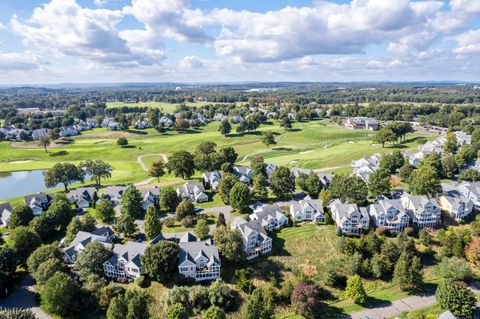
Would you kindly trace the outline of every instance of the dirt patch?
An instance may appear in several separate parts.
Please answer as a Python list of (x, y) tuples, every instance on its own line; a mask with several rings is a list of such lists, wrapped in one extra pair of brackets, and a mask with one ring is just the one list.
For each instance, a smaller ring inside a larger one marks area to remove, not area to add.
[(29, 163), (33, 161), (31, 160), (26, 160), (22, 161), (15, 161), (9, 163), (11, 164), (20, 164)]
[(91, 138), (117, 138), (126, 137), (126, 138), (135, 136), (139, 136), (138, 135), (129, 133), (128, 132), (118, 131), (110, 131), (108, 132), (102, 132), (94, 133), (83, 135), (84, 137)]
[[(43, 149), (43, 147), (38, 145), (36, 141), (31, 141), (33, 142), (14, 142), (10, 143), (10, 145), (12, 148), (21, 149)], [(52, 143), (47, 147), (47, 151), (49, 149), (57, 148), (63, 145)]]

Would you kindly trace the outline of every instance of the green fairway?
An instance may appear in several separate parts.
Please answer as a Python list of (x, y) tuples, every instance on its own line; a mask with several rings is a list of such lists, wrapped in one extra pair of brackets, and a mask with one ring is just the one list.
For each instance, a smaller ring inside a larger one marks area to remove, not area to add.
[[(107, 108), (118, 108), (126, 106), (127, 107), (145, 107), (158, 108), (167, 113), (174, 113), (179, 103), (175, 103), (159, 102), (151, 101), (149, 102), (128, 103), (122, 102), (106, 102)], [(232, 104), (230, 103), (206, 102), (187, 102), (183, 103), (189, 107), (202, 107), (206, 105), (212, 104), (216, 105), (217, 104)], [(239, 106), (245, 103), (235, 103)]]

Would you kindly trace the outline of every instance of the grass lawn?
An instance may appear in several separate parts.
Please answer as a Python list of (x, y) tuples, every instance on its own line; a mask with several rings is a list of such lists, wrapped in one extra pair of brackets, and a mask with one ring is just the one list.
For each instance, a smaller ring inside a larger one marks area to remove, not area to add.
[[(436, 315), (438, 315), (444, 312), (446, 310), (444, 310), (437, 304), (426, 308), (425, 308), (417, 310), (415, 311), (423, 315), (431, 314)], [(390, 318), (388, 319), (393, 319), (397, 317), (403, 318), (405, 317), (401, 315), (404, 313), (400, 314), (397, 314), (397, 315)]]
[[(158, 108), (167, 113), (175, 113), (176, 108), (179, 104), (174, 103), (160, 102), (151, 101), (149, 102), (127, 103), (123, 102), (106, 102), (107, 108), (118, 108), (126, 106), (129, 107), (145, 107)], [(189, 108), (194, 106), (198, 107), (202, 107), (206, 105), (215, 104), (213, 105), (220, 104), (231, 104), (233, 103), (228, 103), (206, 102), (189, 102), (185, 103)], [(241, 105), (245, 103), (235, 103), (238, 105)]]

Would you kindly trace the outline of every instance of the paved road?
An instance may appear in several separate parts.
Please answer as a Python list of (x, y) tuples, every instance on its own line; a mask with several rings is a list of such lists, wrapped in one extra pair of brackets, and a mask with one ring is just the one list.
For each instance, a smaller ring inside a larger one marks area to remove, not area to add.
[(34, 288), (35, 283), (33, 279), (30, 275), (26, 275), (21, 281), (19, 287), (10, 295), (5, 299), (0, 301), (0, 307), (9, 308), (21, 308), (30, 309), (35, 314), (38, 319), (51, 319), (51, 317), (45, 313), (40, 309), (36, 298), (36, 294)]

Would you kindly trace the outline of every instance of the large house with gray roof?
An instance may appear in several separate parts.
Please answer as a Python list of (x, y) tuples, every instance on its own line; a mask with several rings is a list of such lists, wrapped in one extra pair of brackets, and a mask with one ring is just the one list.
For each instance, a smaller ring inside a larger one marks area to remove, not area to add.
[(70, 191), (68, 195), (68, 198), (71, 203), (75, 203), (78, 208), (82, 208), (84, 209), (88, 208), (93, 204), (96, 199), (97, 195), (97, 189), (94, 187), (81, 187)]
[(7, 226), (10, 219), (11, 214), (12, 210), (12, 207), (10, 203), (0, 203), (0, 220), (2, 225)]
[(465, 181), (463, 182), (457, 186), (458, 191), (464, 196), (469, 199), (472, 200), (474, 207), (476, 210), (480, 210), (480, 182), (467, 182)]
[(231, 229), (236, 229), (241, 233), (244, 244), (244, 248), (246, 255), (247, 261), (257, 257), (261, 254), (265, 254), (269, 253), (272, 249), (272, 240), (267, 234), (264, 228), (261, 224), (260, 220), (247, 221), (240, 217), (236, 217), (233, 221), (231, 225)]
[(428, 197), (421, 195), (414, 195), (404, 194), (400, 199), (402, 204), (406, 211), (409, 215), (414, 225), (421, 228), (426, 227), (435, 227), (440, 221), (441, 215), (441, 211), (440, 207), (438, 203), (435, 199), (429, 199)]
[(453, 218), (458, 221), (465, 219), (472, 212), (473, 208), (473, 201), (468, 198), (464, 196), (459, 192), (455, 191), (451, 191), (443, 194), (438, 197), (438, 202), (441, 209), (449, 214)]
[(187, 182), (182, 186), (178, 188), (177, 189), (177, 195), (183, 199), (186, 199), (192, 202), (206, 202), (209, 200), (208, 196), (205, 192), (204, 184), (200, 183), (191, 183)]
[(209, 280), (214, 280), (220, 277), (220, 272), (221, 264), (218, 249), (215, 245), (213, 245), (210, 239), (205, 241), (199, 241), (195, 236), (190, 233), (188, 233), (179, 239), (179, 260), (178, 269), (180, 274), (188, 278), (192, 278), (197, 282)]
[(154, 187), (146, 189), (142, 189), (141, 192), (143, 200), (142, 203), (142, 207), (145, 211), (151, 206), (158, 206), (159, 202), (160, 192), (160, 188), (156, 186), (154, 186)]
[(335, 221), (337, 226), (343, 234), (358, 234), (362, 233), (364, 228), (368, 228), (369, 226), (370, 218), (367, 209), (364, 207), (359, 207), (355, 204), (346, 204), (341, 202), (337, 199), (330, 203), (329, 208), (332, 213), (332, 216)]
[(246, 184), (250, 184), (253, 178), (253, 171), (250, 167), (246, 166), (234, 166), (233, 169), (233, 173), (239, 180), (240, 181)]
[(272, 205), (263, 205), (256, 208), (253, 213), (249, 215), (249, 220), (253, 221), (255, 220), (259, 220), (261, 224), (266, 230), (271, 231), (275, 229), (278, 229), (283, 227), (288, 226), (288, 218), (284, 215), (283, 210), (279, 205), (276, 204)]
[(204, 185), (214, 191), (217, 191), (221, 177), (221, 175), (219, 171), (208, 171), (210, 172), (205, 172), (202, 174), (202, 178), (204, 182)]
[(126, 189), (128, 187), (122, 186), (107, 186), (104, 192), (103, 197), (108, 200), (110, 201), (111, 205), (116, 206), (120, 204), (123, 193)]
[(376, 130), (378, 129), (380, 125), (378, 121), (374, 118), (366, 117), (351, 117), (343, 120), (343, 124), (345, 128), (352, 129), (361, 129), (372, 130)]
[(404, 207), (399, 199), (389, 199), (385, 198), (377, 201), (374, 203), (368, 206), (368, 211), (372, 220), (375, 222), (376, 227), (383, 227), (387, 228), (392, 231), (403, 231), (409, 224), (410, 218)]
[(34, 214), (38, 216), (38, 215), (42, 214), (43, 211), (47, 210), (53, 198), (53, 196), (47, 194), (41, 193), (36, 193), (36, 194), (25, 196), (24, 199), (25, 204), (31, 208)]
[(76, 235), (74, 239), (69, 246), (63, 249), (63, 257), (66, 262), (72, 264), (76, 262), (76, 258), (79, 252), (85, 249), (87, 245), (93, 242), (99, 242), (106, 246), (106, 247), (111, 248), (111, 245), (114, 235), (113, 231), (108, 227), (103, 227), (95, 230), (91, 232), (79, 231)]
[(292, 219), (300, 222), (305, 221), (325, 222), (325, 217), (322, 200), (318, 199), (312, 199), (308, 196), (302, 200), (296, 202), (292, 202), (290, 206), (290, 212)]
[(370, 175), (378, 169), (380, 165), (381, 154), (377, 153), (374, 155), (362, 158), (358, 160), (351, 161), (351, 166), (353, 169), (353, 174), (361, 178), (366, 182), (368, 182)]
[(114, 244), (113, 253), (112, 257), (103, 264), (104, 273), (107, 277), (115, 279), (135, 279), (143, 274), (141, 259), (145, 251), (148, 246), (144, 243), (132, 242), (128, 242), (125, 244)]

